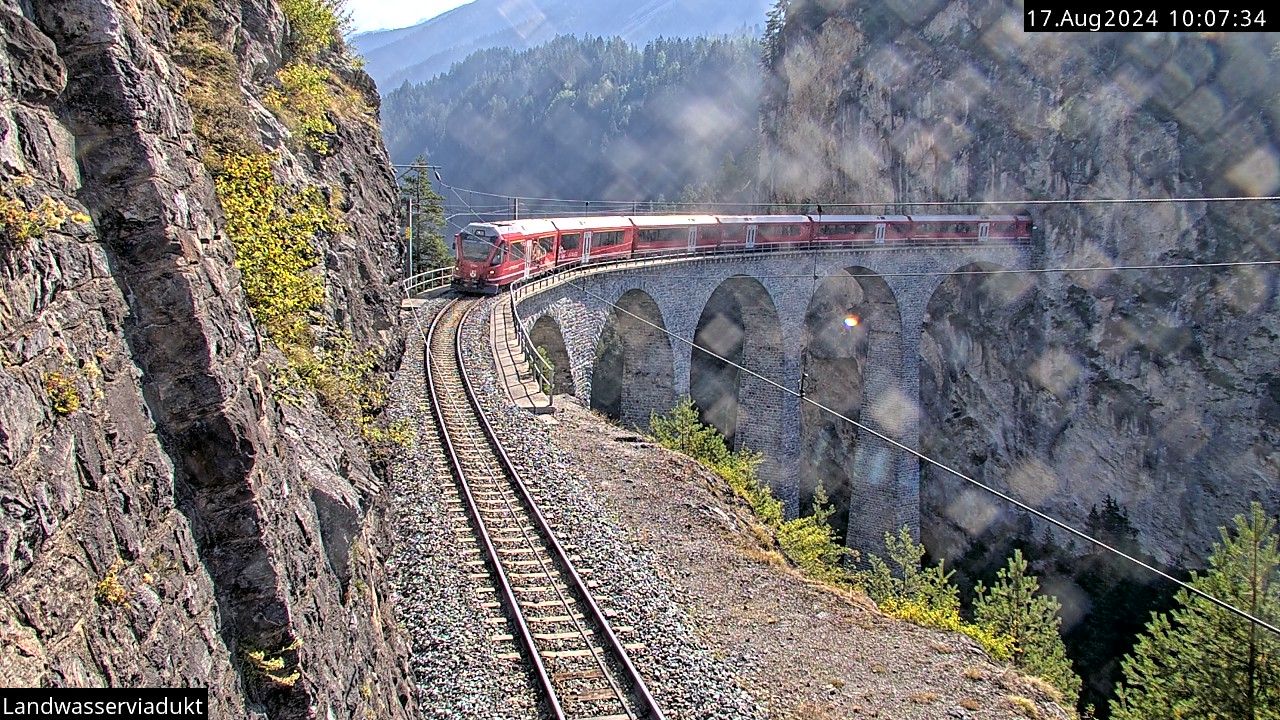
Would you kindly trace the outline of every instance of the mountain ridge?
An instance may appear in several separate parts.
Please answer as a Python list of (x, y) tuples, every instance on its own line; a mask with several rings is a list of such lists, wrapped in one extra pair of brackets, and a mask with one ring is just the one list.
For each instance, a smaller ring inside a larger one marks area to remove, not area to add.
[(366, 60), (366, 69), (384, 95), (406, 83), (426, 82), (478, 50), (500, 47), (526, 49), (540, 45), (560, 35), (619, 37), (638, 46), (659, 38), (684, 38), (748, 34), (759, 35), (770, 0), (703, 0), (697, 3), (657, 0), (630, 3), (614, 0), (584, 3), (580, 0), (476, 0), (411, 27), (362, 33), (350, 38), (350, 43)]

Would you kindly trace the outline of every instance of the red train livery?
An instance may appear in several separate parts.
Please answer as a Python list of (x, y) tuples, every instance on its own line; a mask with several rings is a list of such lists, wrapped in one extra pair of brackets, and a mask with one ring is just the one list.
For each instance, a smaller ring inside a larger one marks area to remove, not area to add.
[(864, 215), (777, 215), (758, 216), (670, 215), (666, 216), (624, 216), (518, 220), (490, 223), (472, 223), (456, 236), (456, 262), (453, 286), (461, 291), (493, 294), (515, 281), (559, 267), (659, 255), (851, 247), (885, 245), (914, 246), (1020, 242), (1030, 240), (1032, 224), (1028, 215), (963, 216), (957, 215), (868, 216)]

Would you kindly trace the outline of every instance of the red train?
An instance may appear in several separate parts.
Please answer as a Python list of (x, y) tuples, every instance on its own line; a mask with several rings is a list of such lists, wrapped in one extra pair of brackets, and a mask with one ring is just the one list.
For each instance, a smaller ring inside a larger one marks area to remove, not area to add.
[(625, 216), (519, 220), (470, 224), (456, 236), (456, 263), (453, 286), (461, 291), (493, 294), (514, 281), (564, 265), (602, 262), (655, 255), (893, 245), (945, 245), (1030, 241), (1032, 225), (1030, 217), (1022, 215), (969, 216), (959, 215), (868, 216), (864, 215), (777, 215), (759, 216), (673, 215), (669, 216)]

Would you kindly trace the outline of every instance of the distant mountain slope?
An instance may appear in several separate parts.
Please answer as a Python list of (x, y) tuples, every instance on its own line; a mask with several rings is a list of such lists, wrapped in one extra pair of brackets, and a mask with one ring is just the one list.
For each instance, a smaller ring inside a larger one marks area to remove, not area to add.
[(641, 49), (617, 39), (563, 37), (531, 50), (493, 49), (478, 52), (431, 82), (399, 88), (385, 96), (382, 111), (386, 141), (394, 160), (407, 163), (420, 153), (444, 167), (448, 181), (454, 185), (525, 196), (621, 200), (675, 198), (701, 191), (717, 195), (720, 184), (743, 189), (754, 175), (760, 85), (759, 44), (751, 38), (658, 40)]
[(478, 0), (410, 28), (364, 33), (353, 37), (350, 42), (367, 60), (366, 71), (373, 77), (384, 95), (407, 81), (414, 83), (427, 81), (478, 50), (497, 47), (525, 49), (541, 45), (560, 35), (620, 37), (639, 46), (660, 37), (685, 38), (759, 32), (771, 0)]

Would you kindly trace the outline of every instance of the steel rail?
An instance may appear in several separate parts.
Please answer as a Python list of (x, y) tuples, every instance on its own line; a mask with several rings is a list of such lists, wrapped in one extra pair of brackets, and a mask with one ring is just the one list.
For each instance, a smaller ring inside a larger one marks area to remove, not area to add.
[[(497, 459), (508, 474), (545, 541), (551, 546), (560, 565), (570, 579), (579, 598), (590, 612), (591, 618), (606, 640), (615, 660), (623, 670), (635, 696), (642, 708), (648, 710), (647, 716), (656, 720), (667, 720), (629, 656), (621, 641), (614, 632), (607, 618), (569, 557), (567, 552), (556, 536), (508, 454), (504, 445), (500, 442), (487, 414), (480, 405), (462, 357), (461, 330), (457, 340), (458, 362), (467, 396), (486, 435), (497, 451)], [(466, 315), (459, 327), (466, 321)]]
[[(432, 344), (441, 321), (462, 301), (453, 300), (433, 318), (424, 347), (424, 363), (428, 387), (432, 401), (433, 412), (457, 481), (465, 499), (468, 514), (478, 531), (490, 569), (497, 580), (510, 618), (514, 621), (524, 650), (534, 667), (535, 675), (545, 695), (556, 720), (566, 720), (563, 709), (532, 636), (532, 632), (519, 606), (509, 579), (491, 539), (486, 523), (482, 517), (446, 424), (431, 361)], [(471, 310), (466, 310), (459, 322), (456, 348), (460, 350), (461, 328)], [(458, 354), (459, 370), (464, 370)]]

